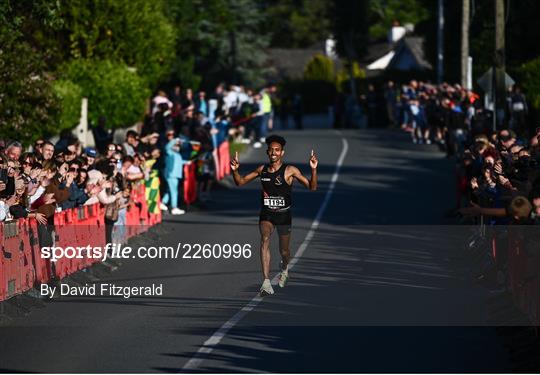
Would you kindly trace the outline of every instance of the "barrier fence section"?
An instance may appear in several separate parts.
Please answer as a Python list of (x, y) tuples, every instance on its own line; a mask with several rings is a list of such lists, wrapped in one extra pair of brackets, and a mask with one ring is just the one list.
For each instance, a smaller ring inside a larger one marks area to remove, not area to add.
[[(97, 203), (96, 204), (74, 208), (55, 213), (53, 226), (38, 224), (35, 219), (21, 219), (0, 223), (0, 302), (27, 291), (39, 284), (48, 283), (54, 278), (61, 279), (102, 260), (90, 257), (86, 251), (81, 252), (82, 257), (60, 258), (55, 262), (42, 257), (38, 238), (52, 237), (55, 246), (65, 248), (105, 248), (106, 244), (105, 229), (105, 212), (104, 207)], [(152, 226), (161, 222), (161, 210), (149, 214), (145, 187), (143, 183), (133, 188), (130, 207), (126, 211), (126, 239), (142, 233)]]
[(527, 315), (531, 323), (535, 326), (540, 327), (540, 242), (532, 232), (532, 226), (510, 225), (505, 228), (494, 226), (492, 234), (485, 236), (485, 224), (481, 223), (481, 232), (483, 232), (488, 246), (483, 250), (490, 253), (484, 255), (491, 259), (488, 268), (495, 267), (500, 270), (505, 269), (506, 286), (512, 297), (514, 305), (522, 312)]

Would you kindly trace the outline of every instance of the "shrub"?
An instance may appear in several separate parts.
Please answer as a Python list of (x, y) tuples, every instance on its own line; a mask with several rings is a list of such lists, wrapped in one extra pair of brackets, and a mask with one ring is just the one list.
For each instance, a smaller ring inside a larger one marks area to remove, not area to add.
[[(349, 70), (347, 65), (344, 65), (338, 72), (336, 76), (336, 87), (339, 92), (347, 91), (350, 79), (349, 74)], [(361, 80), (366, 78), (366, 74), (364, 70), (360, 68), (359, 64), (357, 62), (353, 62), (352, 68), (353, 72), (353, 76), (356, 81)]]
[(81, 87), (83, 96), (88, 98), (88, 117), (91, 124), (96, 124), (101, 116), (105, 116), (107, 126), (113, 128), (130, 126), (140, 120), (144, 114), (147, 99), (150, 94), (145, 81), (139, 77), (135, 71), (122, 63), (105, 60), (98, 61), (78, 59), (68, 63), (60, 70), (63, 74), (63, 78), (70, 80)]
[(69, 80), (56, 80), (53, 84), (53, 90), (59, 99), (60, 107), (60, 113), (58, 117), (58, 131), (75, 128), (74, 127), (78, 124), (80, 117), (82, 94), (82, 88)]
[(303, 78), (307, 81), (320, 81), (333, 82), (335, 74), (334, 71), (334, 64), (332, 59), (321, 54), (316, 54), (306, 65), (304, 70), (304, 74)]

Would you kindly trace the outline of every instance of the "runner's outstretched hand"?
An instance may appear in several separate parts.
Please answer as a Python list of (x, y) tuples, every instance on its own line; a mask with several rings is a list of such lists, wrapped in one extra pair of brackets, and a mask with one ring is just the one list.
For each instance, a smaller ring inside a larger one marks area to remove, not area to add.
[(240, 164), (238, 158), (238, 153), (236, 150), (235, 155), (235, 156), (231, 161), (231, 169), (234, 171), (238, 169)]
[(310, 166), (312, 169), (316, 169), (318, 165), (318, 160), (313, 150), (311, 150), (311, 153), (309, 162)]

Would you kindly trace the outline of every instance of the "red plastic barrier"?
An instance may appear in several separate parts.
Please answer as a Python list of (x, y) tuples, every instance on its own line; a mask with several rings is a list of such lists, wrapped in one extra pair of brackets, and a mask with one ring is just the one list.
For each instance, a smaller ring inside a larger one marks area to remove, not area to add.
[(540, 267), (540, 257), (534, 254), (533, 249), (525, 249), (526, 243), (524, 240), (524, 234), (520, 232), (520, 227), (510, 228), (509, 235), (508, 274), (509, 284), (516, 306), (523, 312), (527, 314), (532, 323), (538, 326), (540, 325), (540, 278), (538, 274)]
[(31, 222), (27, 219), (22, 219), (12, 222), (4, 223), (0, 224), (2, 228), (1, 233), (2, 260), (0, 267), (2, 268), (0, 282), (0, 301), (33, 288), (35, 276), (33, 256), (34, 250), (34, 243), (30, 241), (31, 235)]
[(195, 201), (197, 197), (196, 180), (196, 167), (195, 163), (184, 164), (184, 183), (183, 181), (184, 187), (184, 200), (187, 205), (191, 204)]
[(224, 176), (221, 175), (222, 170), (220, 167), (220, 160), (219, 155), (218, 148), (215, 148), (212, 153), (214, 162), (215, 170), (215, 174), (216, 178), (218, 181), (221, 180)]
[(145, 185), (138, 185), (133, 188), (131, 196), (132, 202), (128, 208), (126, 215), (126, 239), (130, 238), (146, 231), (149, 225), (149, 216), (146, 198)]
[(231, 173), (230, 170), (230, 146), (228, 141), (225, 141), (221, 144), (220, 144), (218, 148), (219, 160), (220, 175), (222, 178)]
[(52, 275), (51, 263), (49, 259), (42, 258), (41, 253), (41, 249), (39, 245), (38, 225), (33, 219), (31, 228), (32, 228), (30, 239), (30, 241), (34, 243), (33, 248), (33, 258), (35, 273), (36, 283), (46, 283), (50, 282)]
[(4, 246), (4, 237), (3, 224), (0, 224), (0, 281), (0, 301), (4, 301), (7, 297), (7, 280), (5, 272), (6, 267), (5, 263), (6, 257)]
[[(35, 283), (49, 283), (52, 277), (52, 261), (41, 258), (41, 250), (39, 244), (38, 225), (34, 219), (20, 219), (9, 223), (0, 223), (0, 301), (31, 289)], [(106, 244), (105, 240), (104, 207), (99, 204), (84, 206), (55, 213), (54, 220), (55, 246), (64, 247), (97, 247), (104, 248)], [(137, 234), (147, 229), (148, 226), (161, 222), (161, 213), (155, 214), (149, 214), (146, 200), (145, 187), (142, 185), (135, 188), (133, 194), (134, 206), (128, 213), (127, 226), (135, 230)], [(54, 273), (60, 279), (101, 260), (86, 257), (80, 258), (62, 258), (54, 262)], [(195, 188), (195, 165), (191, 164), (188, 169), (187, 179)], [(197, 192), (193, 189), (189, 193), (191, 198)]]
[[(67, 210), (55, 213), (54, 218), (55, 246), (63, 248), (77, 246), (77, 241), (75, 226), (77, 217), (74, 210)], [(54, 265), (55, 275), (61, 279), (78, 270), (77, 261), (66, 257), (55, 260)]]

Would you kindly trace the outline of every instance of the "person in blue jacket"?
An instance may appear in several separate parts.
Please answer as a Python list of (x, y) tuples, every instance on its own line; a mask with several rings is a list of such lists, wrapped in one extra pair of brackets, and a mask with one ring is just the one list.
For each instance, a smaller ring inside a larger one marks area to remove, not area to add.
[(188, 141), (182, 137), (176, 137), (174, 130), (168, 130), (166, 134), (167, 142), (164, 148), (164, 154), (165, 160), (163, 174), (168, 186), (168, 191), (164, 194), (161, 205), (161, 210), (166, 210), (170, 200), (171, 214), (176, 215), (181, 215), (186, 212), (178, 207), (178, 202), (179, 196), (178, 191), (179, 185), (183, 178), (183, 166), (187, 163), (183, 158), (181, 152), (183, 145), (188, 144)]

